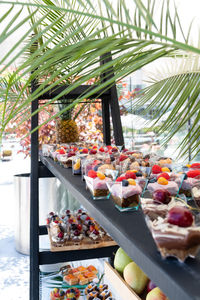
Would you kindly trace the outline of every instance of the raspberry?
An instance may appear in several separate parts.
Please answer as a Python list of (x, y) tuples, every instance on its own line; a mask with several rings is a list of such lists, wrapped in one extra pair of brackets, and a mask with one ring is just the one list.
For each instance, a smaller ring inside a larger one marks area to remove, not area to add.
[(162, 170), (160, 166), (158, 165), (154, 165), (152, 168), (152, 173), (154, 174), (158, 174), (162, 172)]
[(99, 150), (100, 152), (104, 152), (104, 148), (102, 147), (100, 147)]
[(59, 154), (65, 154), (66, 153), (64, 149), (60, 149), (59, 152)]
[(120, 155), (119, 161), (121, 161), (119, 162), (123, 161), (129, 157), (126, 155), (122, 155), (124, 154)]
[(86, 153), (88, 153), (88, 149), (86, 148), (85, 147), (82, 151), (82, 153), (88, 154)]
[(97, 152), (97, 150), (93, 149), (91, 149), (89, 153), (90, 154), (96, 154)]
[(64, 235), (63, 232), (60, 231), (58, 234), (58, 237), (62, 239)]
[(189, 167), (195, 169), (200, 169), (200, 163), (194, 163)]
[(198, 176), (200, 176), (200, 170), (190, 170), (192, 171), (188, 171), (187, 174), (188, 177), (194, 178)]
[(126, 179), (132, 178), (130, 179), (136, 179), (136, 175), (135, 172), (129, 171), (127, 171), (125, 175)]
[(164, 179), (170, 180), (170, 177), (168, 173), (160, 173), (162, 174), (158, 175), (157, 179), (159, 179), (161, 177), (166, 178)]
[(121, 176), (116, 179), (117, 182), (120, 182), (127, 179), (126, 178), (125, 176)]
[(95, 178), (97, 177), (97, 172), (93, 170), (90, 170), (88, 173), (88, 177)]
[(167, 185), (168, 184), (168, 180), (163, 177), (161, 177), (156, 181), (160, 184), (163, 185)]

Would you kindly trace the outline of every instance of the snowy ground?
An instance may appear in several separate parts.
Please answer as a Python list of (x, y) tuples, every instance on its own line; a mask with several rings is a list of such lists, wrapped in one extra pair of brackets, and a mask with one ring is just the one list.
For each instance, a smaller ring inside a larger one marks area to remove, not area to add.
[(10, 161), (0, 161), (0, 209), (1, 213), (0, 224), (0, 299), (15, 300), (25, 300), (29, 299), (29, 256), (23, 255), (19, 253), (15, 250), (14, 234), (15, 218), (15, 212), (14, 208), (16, 199), (15, 198), (13, 182), (13, 175), (18, 174), (29, 172), (29, 159), (24, 160), (22, 156), (17, 155)]

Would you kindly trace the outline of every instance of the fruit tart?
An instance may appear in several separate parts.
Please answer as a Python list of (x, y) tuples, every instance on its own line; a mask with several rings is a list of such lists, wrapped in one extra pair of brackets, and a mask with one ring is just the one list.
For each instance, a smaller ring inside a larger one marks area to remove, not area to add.
[(70, 300), (76, 300), (80, 298), (80, 294), (81, 294), (79, 289), (77, 288), (69, 288), (71, 289), (67, 289), (66, 294), (66, 299), (68, 300), (72, 299)]
[(54, 290), (50, 292), (50, 299), (53, 300), (62, 300), (66, 299), (65, 296), (66, 295), (65, 291), (59, 288), (54, 288)]
[(190, 210), (184, 207), (175, 206), (168, 210), (167, 217), (163, 218), (159, 217), (153, 221), (149, 220), (147, 222), (153, 237), (160, 252), (163, 258), (170, 256), (176, 257), (179, 261), (183, 262), (188, 256), (195, 257), (199, 249), (200, 245), (200, 226), (195, 225), (195, 220), (193, 215)]
[(125, 176), (121, 176), (117, 178), (115, 182), (108, 183), (108, 186), (113, 200), (115, 204), (123, 208), (132, 207), (137, 207), (139, 203), (139, 196), (140, 196), (142, 192), (142, 188), (140, 186), (135, 180), (131, 178), (128, 179), (127, 180)]
[(91, 170), (88, 172), (88, 176), (85, 176), (86, 186), (89, 189), (93, 196), (93, 199), (102, 199), (109, 198), (109, 191), (107, 185), (108, 182), (112, 182), (110, 178), (105, 176), (102, 172), (97, 172), (93, 170)]

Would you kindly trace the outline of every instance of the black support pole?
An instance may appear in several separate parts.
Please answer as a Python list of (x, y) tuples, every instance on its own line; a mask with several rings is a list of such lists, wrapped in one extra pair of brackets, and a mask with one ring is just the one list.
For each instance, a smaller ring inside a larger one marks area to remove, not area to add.
[[(124, 144), (124, 140), (122, 127), (120, 115), (120, 110), (119, 106), (118, 97), (117, 93), (116, 84), (114, 84), (110, 87), (109, 92), (110, 90), (109, 102), (111, 113), (113, 126), (113, 130), (114, 134), (115, 144), (119, 146), (123, 146)], [(108, 80), (113, 77), (114, 77), (114, 72), (113, 67), (111, 67), (101, 76), (105, 77), (103, 78), (104, 82), (107, 80)], [(102, 55), (103, 60), (102, 64), (112, 61), (112, 57), (111, 53), (106, 53), (103, 57)]]
[[(30, 187), (30, 300), (39, 300), (40, 296), (39, 275), (39, 166), (38, 162), (39, 158), (38, 147), (38, 129), (31, 134), (31, 173), (30, 180), (31, 178)], [(38, 127), (38, 113), (31, 117), (31, 131)], [(31, 104), (31, 113), (34, 113), (38, 108), (38, 99), (34, 99)], [(37, 80), (33, 79), (31, 82), (31, 94), (37, 89)], [(34, 42), (31, 51), (32, 53), (36, 50), (38, 45), (37, 42)]]

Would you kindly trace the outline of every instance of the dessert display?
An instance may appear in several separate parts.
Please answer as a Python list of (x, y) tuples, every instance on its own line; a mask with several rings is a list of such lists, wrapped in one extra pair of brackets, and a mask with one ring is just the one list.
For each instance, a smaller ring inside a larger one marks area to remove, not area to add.
[(87, 267), (81, 266), (74, 268), (68, 267), (63, 277), (63, 281), (69, 285), (71, 286), (76, 285), (80, 285), (82, 286), (87, 284), (97, 277), (97, 273), (98, 273), (97, 269), (92, 265), (91, 265)]
[(195, 225), (195, 219), (193, 215), (190, 210), (184, 207), (174, 206), (168, 210), (167, 216), (163, 218), (159, 217), (153, 221), (149, 220), (146, 222), (149, 226), (150, 230), (158, 248), (163, 258), (170, 256), (176, 257), (179, 261), (183, 262), (188, 256), (195, 257), (199, 249), (200, 245), (200, 226)]
[(153, 194), (156, 190), (161, 190), (159, 189), (166, 190), (173, 196), (174, 196), (178, 193), (179, 189), (179, 188), (178, 184), (174, 181), (171, 181), (168, 173), (161, 173), (157, 178), (155, 182), (150, 181), (148, 185), (147, 186), (147, 190), (149, 190), (149, 192)]
[(113, 200), (115, 204), (123, 208), (132, 207), (137, 207), (139, 204), (140, 196), (142, 192), (142, 188), (140, 186), (134, 179), (130, 178), (126, 179), (126, 177), (125, 176), (121, 176), (117, 178), (115, 182), (112, 182), (108, 183), (108, 186)]
[(52, 212), (48, 215), (47, 221), (47, 225), (51, 244), (51, 251), (63, 251), (65, 247), (66, 250), (75, 249), (73, 250), (80, 249), (95, 248), (114, 245), (116, 244), (106, 232), (100, 227), (96, 221), (92, 218), (83, 210), (79, 209), (78, 211), (74, 211), (66, 210), (65, 214), (59, 215)]
[(106, 300), (112, 299), (114, 300), (114, 298), (112, 298), (112, 293), (109, 291), (108, 286), (107, 284), (102, 284), (98, 285), (94, 283), (90, 283), (85, 289), (85, 293), (87, 300), (99, 300), (99, 299), (103, 300), (108, 299)]
[(111, 182), (111, 180), (108, 176), (107, 178), (104, 173), (98, 171), (90, 170), (87, 176), (84, 176), (86, 183), (87, 188), (89, 189), (93, 196), (93, 199), (102, 199), (109, 198), (109, 190), (107, 186), (107, 183)]

